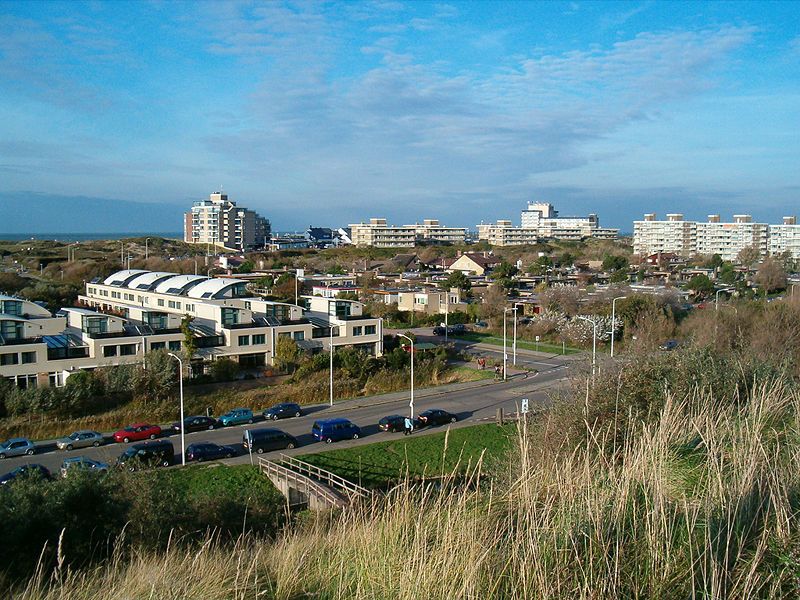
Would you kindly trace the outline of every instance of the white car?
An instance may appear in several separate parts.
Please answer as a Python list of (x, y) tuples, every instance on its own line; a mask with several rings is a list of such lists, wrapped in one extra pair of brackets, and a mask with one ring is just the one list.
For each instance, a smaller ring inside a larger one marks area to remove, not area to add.
[(68, 451), (76, 448), (80, 448), (92, 446), (96, 447), (106, 442), (105, 439), (101, 433), (94, 431), (85, 430), (75, 432), (64, 438), (57, 440), (56, 445), (58, 449)]
[(12, 438), (0, 444), (0, 459), (4, 459), (8, 457), (27, 455), (33, 455), (35, 452), (35, 447), (33, 443), (26, 438)]

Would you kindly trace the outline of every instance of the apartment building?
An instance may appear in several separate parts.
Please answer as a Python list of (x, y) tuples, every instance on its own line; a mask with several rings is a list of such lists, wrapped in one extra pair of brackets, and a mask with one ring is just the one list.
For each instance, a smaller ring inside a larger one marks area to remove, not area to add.
[(537, 230), (539, 237), (568, 240), (578, 240), (590, 237), (609, 239), (616, 239), (619, 233), (619, 229), (601, 228), (598, 216), (593, 213), (586, 216), (572, 216), (562, 217), (551, 203), (540, 203), (529, 202), (526, 209), (521, 212), (520, 229), (525, 230)]
[(785, 252), (789, 252), (792, 256), (794, 260), (800, 260), (800, 227), (795, 216), (783, 217), (783, 223), (779, 225), (770, 225), (768, 232), (769, 254), (776, 255)]
[(350, 236), (353, 245), (360, 246), (383, 247), (413, 247), (418, 243), (464, 243), (466, 236), (466, 228), (448, 227), (441, 225), (437, 219), (426, 219), (420, 224), (397, 226), (388, 225), (386, 218), (371, 218), (368, 223), (349, 224)]
[(185, 335), (180, 326), (186, 316), (192, 317), (187, 327), (197, 349), (193, 361), (198, 364), (228, 357), (249, 368), (274, 364), (276, 340), (289, 335), (303, 349), (311, 351), (328, 349), (332, 329), (335, 346), (355, 346), (377, 355), (382, 354), (382, 334), (380, 320), (363, 315), (363, 305), (357, 301), (317, 298), (307, 300), (303, 307), (249, 296), (243, 280), (136, 270), (124, 270), (86, 284), (85, 293), (78, 298), (82, 307), (61, 309), (55, 316), (34, 303), (6, 296), (0, 298), (0, 377), (12, 378), (19, 386), (42, 385), (62, 385), (70, 374), (79, 370), (141, 362), (146, 352), (162, 349), (176, 352), (184, 349)]
[[(633, 247), (634, 253), (643, 256), (661, 253), (674, 253), (682, 256), (719, 254), (724, 260), (735, 261), (741, 250), (747, 247), (757, 247), (763, 257), (774, 252), (772, 248), (800, 249), (797, 245), (793, 245), (794, 234), (800, 236), (800, 228), (794, 230), (791, 217), (785, 218), (783, 227), (754, 222), (751, 215), (734, 215), (732, 222), (722, 222), (719, 215), (709, 215), (707, 222), (686, 221), (681, 213), (668, 214), (666, 222), (657, 220), (655, 212), (644, 215), (644, 220), (634, 222), (634, 232)], [(771, 240), (773, 233), (776, 237), (774, 244)]]
[(271, 227), (269, 221), (252, 210), (238, 206), (220, 191), (210, 194), (209, 199), (195, 202), (189, 212), (185, 213), (184, 228), (184, 241), (188, 243), (221, 245), (227, 248), (242, 250), (257, 247), (266, 247), (271, 236)]
[(684, 215), (679, 213), (666, 214), (667, 218), (665, 221), (658, 221), (656, 213), (646, 213), (642, 221), (634, 221), (633, 253), (642, 256), (661, 253), (672, 253), (687, 256), (693, 253), (696, 246), (696, 223), (684, 220)]
[(600, 227), (596, 215), (590, 215), (590, 217), (560, 218), (556, 219), (539, 221), (539, 225), (531, 227), (527, 226), (515, 227), (510, 220), (499, 220), (494, 224), (482, 224), (477, 225), (479, 241), (484, 241), (494, 246), (510, 246), (530, 244), (535, 244), (542, 239), (553, 239), (579, 241), (587, 238), (616, 239), (620, 233), (618, 229)]

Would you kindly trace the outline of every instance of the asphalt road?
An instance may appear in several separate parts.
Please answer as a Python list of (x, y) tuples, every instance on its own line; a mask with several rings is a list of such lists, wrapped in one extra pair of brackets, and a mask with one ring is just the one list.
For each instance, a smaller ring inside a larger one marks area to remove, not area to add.
[[(381, 417), (391, 414), (406, 414), (409, 407), (409, 392), (403, 392), (343, 401), (332, 407), (325, 405), (303, 407), (306, 412), (302, 417), (218, 429), (186, 434), (186, 445), (207, 441), (234, 446), (241, 455), (223, 462), (235, 463), (249, 462), (251, 457), (243, 452), (242, 441), (243, 431), (248, 428), (277, 427), (298, 438), (299, 447), (291, 451), (282, 451), (288, 454), (302, 454), (370, 443), (402, 435), (402, 433), (385, 433), (378, 429), (377, 422)], [(429, 408), (440, 408), (458, 415), (459, 421), (450, 427), (463, 427), (494, 418), (497, 408), (502, 407), (506, 413), (516, 412), (522, 398), (527, 397), (532, 408), (546, 400), (548, 391), (565, 379), (569, 371), (569, 357), (549, 357), (527, 353), (524, 359), (539, 370), (535, 375), (516, 374), (504, 383), (487, 380), (420, 390), (415, 394), (415, 415)], [(56, 473), (65, 457), (82, 456), (112, 464), (132, 444), (110, 443), (99, 447), (74, 450), (69, 452), (56, 450), (53, 446), (43, 448), (33, 456), (15, 457), (0, 461), (0, 473), (5, 473), (22, 464), (33, 463), (41, 464)], [(334, 417), (347, 417), (362, 428), (362, 437), (357, 440), (348, 440), (329, 445), (316, 442), (311, 435), (311, 426), (316, 419)], [(180, 435), (174, 434), (165, 437), (173, 442), (176, 453), (176, 461), (180, 463)], [(422, 435), (428, 432), (443, 431), (446, 427), (432, 427), (418, 431)], [(277, 456), (280, 452), (262, 454), (266, 457)], [(518, 363), (522, 355), (518, 352)]]

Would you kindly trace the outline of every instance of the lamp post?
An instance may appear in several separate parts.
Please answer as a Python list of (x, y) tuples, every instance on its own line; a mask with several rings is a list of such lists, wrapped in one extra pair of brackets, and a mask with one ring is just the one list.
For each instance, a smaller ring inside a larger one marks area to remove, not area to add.
[(410, 337), (404, 334), (400, 333), (398, 335), (406, 339), (410, 342), (411, 346), (411, 371), (410, 394), (410, 401), (409, 405), (410, 409), (410, 418), (413, 422), (414, 414), (414, 347), (414, 340)]
[(330, 395), (329, 400), (330, 406), (333, 406), (334, 402), (334, 392), (333, 369), (333, 356), (334, 352), (333, 335), (333, 324), (329, 316), (329, 361), (330, 359), (329, 368), (329, 391)]
[(596, 347), (597, 331), (596, 324), (593, 320), (586, 317), (577, 315), (576, 318), (586, 321), (592, 324), (593, 332), (593, 338), (592, 361), (592, 376), (594, 377), (596, 369)]
[(149, 256), (149, 240), (150, 238), (149, 237), (145, 239), (145, 261), (147, 261)]
[[(507, 379), (507, 334), (506, 317), (506, 313), (510, 311), (514, 311), (516, 317), (516, 307), (509, 307), (504, 309), (503, 314), (503, 380), (506, 381)], [(514, 338), (516, 338), (516, 327), (514, 327)], [(516, 339), (514, 339), (514, 347), (516, 342)], [(514, 359), (514, 365), (515, 363), (515, 357)]]
[(516, 361), (517, 339), (517, 320), (518, 308), (516, 305), (513, 307), (514, 317), (513, 325), (512, 356), (512, 363), (516, 368)]
[(185, 441), (184, 406), (183, 381), (183, 360), (174, 353), (169, 353), (169, 355), (177, 360), (179, 364), (179, 386), (180, 408), (180, 425), (181, 447), (181, 464), (185, 467)]
[(445, 343), (449, 342), (448, 341), (448, 326), (449, 304), (449, 297), (450, 293), (449, 288), (445, 291), (446, 297), (446, 301), (445, 324)]
[(610, 334), (611, 332), (611, 348), (610, 353), (612, 359), (614, 356), (614, 352), (615, 330), (615, 304), (617, 300), (624, 299), (628, 297), (623, 296), (621, 297), (617, 297), (612, 300), (612, 314), (611, 329)]
[(719, 304), (719, 294), (722, 292), (728, 291), (725, 289), (721, 289), (716, 291), (715, 296), (715, 310), (718, 310)]

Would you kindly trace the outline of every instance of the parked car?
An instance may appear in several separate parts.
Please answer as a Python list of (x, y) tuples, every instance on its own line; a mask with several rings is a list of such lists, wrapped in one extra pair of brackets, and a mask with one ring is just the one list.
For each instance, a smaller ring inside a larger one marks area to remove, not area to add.
[(312, 434), (317, 440), (329, 443), (346, 439), (357, 439), (361, 436), (361, 431), (359, 427), (347, 419), (343, 418), (328, 419), (316, 421), (312, 427)]
[(89, 430), (77, 431), (64, 438), (58, 439), (56, 445), (58, 449), (70, 451), (76, 448), (82, 448), (92, 446), (97, 447), (105, 443), (105, 439), (101, 433)]
[[(184, 431), (187, 433), (205, 430), (212, 430), (216, 428), (218, 424), (217, 420), (212, 417), (202, 416), (192, 416), (184, 418)], [(171, 427), (177, 434), (181, 432), (180, 422), (174, 422)]]
[(128, 469), (134, 471), (140, 468), (159, 466), (167, 467), (173, 463), (174, 457), (174, 448), (171, 442), (167, 440), (155, 440), (134, 444), (119, 456), (117, 460), (117, 465)]
[[(378, 426), (382, 431), (391, 432), (395, 432), (404, 431), (405, 417), (400, 415), (389, 415), (382, 418), (378, 421)], [(421, 424), (418, 419), (412, 419), (412, 423), (414, 430), (422, 425)]]
[(299, 404), (293, 403), (280, 403), (265, 410), (263, 413), (264, 418), (268, 420), (275, 420), (293, 417), (300, 417), (302, 414), (302, 410)]
[(71, 457), (64, 460), (60, 469), (61, 476), (66, 478), (70, 470), (74, 471), (77, 469), (95, 472), (107, 472), (109, 468), (109, 464), (83, 457)]
[(424, 426), (440, 425), (448, 423), (453, 423), (458, 420), (455, 415), (446, 411), (439, 409), (429, 409), (419, 414), (418, 418), (420, 423)]
[(678, 340), (671, 339), (666, 341), (659, 346), (659, 349), (663, 351), (670, 351), (678, 348), (679, 344)]
[(466, 328), (464, 324), (455, 324), (451, 326), (451, 333), (454, 334), (462, 334), (466, 332)]
[(278, 429), (265, 428), (263, 429), (249, 429), (244, 431), (243, 438), (243, 445), (245, 449), (250, 452), (255, 452), (260, 454), (269, 451), (284, 449), (291, 449), (299, 446), (296, 438)]
[(191, 443), (186, 449), (186, 461), (193, 461), (202, 462), (206, 460), (215, 460), (223, 458), (231, 458), (236, 455), (236, 451), (232, 446), (222, 445), (210, 442)]
[(447, 333), (452, 333), (452, 329), (451, 328), (447, 328), (443, 326), (436, 326), (435, 328), (434, 326), (432, 333), (437, 336), (442, 336), (446, 334)]
[(20, 477), (38, 477), (42, 479), (49, 480), (51, 477), (50, 471), (45, 467), (43, 465), (34, 463), (20, 466), (0, 477), (0, 485), (4, 485)]
[(248, 408), (238, 408), (230, 411), (219, 418), (220, 425), (224, 426), (237, 425), (247, 423), (252, 424), (254, 420), (254, 416), (252, 410)]
[(12, 438), (0, 444), (0, 459), (4, 459), (8, 457), (27, 455), (33, 455), (35, 452), (35, 447), (33, 443), (26, 438)]
[(484, 321), (476, 321), (474, 324), (475, 327), (482, 328), (486, 328), (488, 327), (488, 323)]
[(131, 425), (114, 433), (113, 437), (116, 442), (128, 443), (132, 441), (139, 441), (149, 439), (154, 439), (160, 436), (162, 432), (161, 428), (156, 425), (144, 424), (140, 423)]

